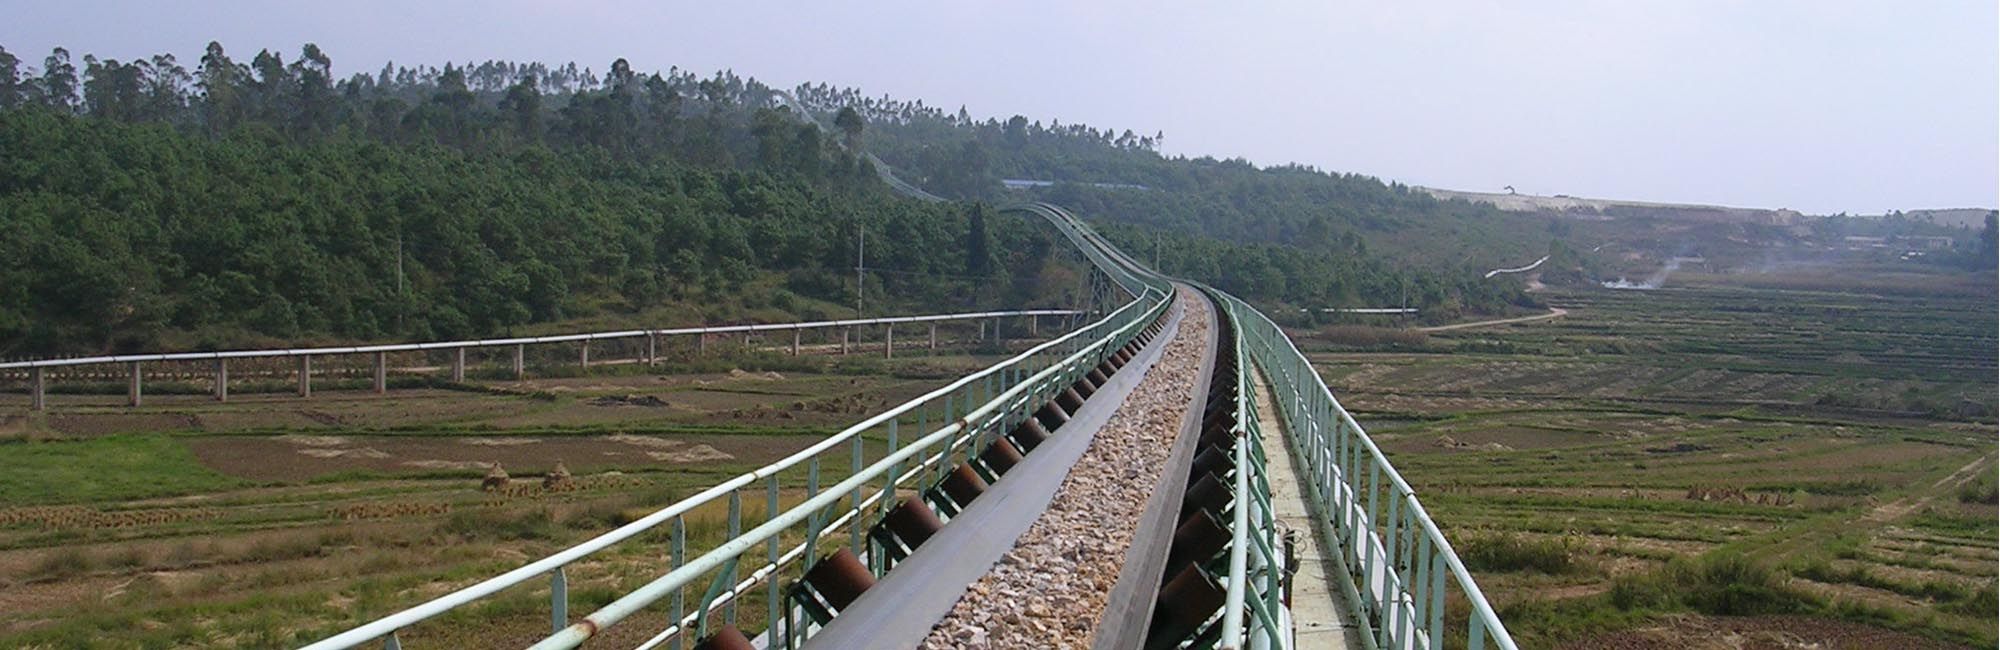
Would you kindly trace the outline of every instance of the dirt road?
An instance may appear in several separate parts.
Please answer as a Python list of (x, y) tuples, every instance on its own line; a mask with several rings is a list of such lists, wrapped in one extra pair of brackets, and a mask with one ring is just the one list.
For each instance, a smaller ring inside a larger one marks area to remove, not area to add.
[(1556, 318), (1568, 314), (1567, 310), (1552, 307), (1549, 313), (1531, 316), (1453, 324), (1447, 325), (1416, 328), (1420, 331), (1427, 333), (1449, 331), (1497, 325), (1531, 322)]

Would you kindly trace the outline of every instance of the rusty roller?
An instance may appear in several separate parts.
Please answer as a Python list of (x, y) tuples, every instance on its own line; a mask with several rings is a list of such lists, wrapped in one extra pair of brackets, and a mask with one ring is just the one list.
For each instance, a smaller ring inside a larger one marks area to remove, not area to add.
[(970, 464), (962, 462), (944, 479), (940, 486), (944, 494), (961, 507), (965, 506), (987, 489), (988, 485), (978, 474)]
[(1086, 398), (1095, 393), (1099, 385), (1091, 380), (1086, 376), (1078, 378), (1071, 387), (1082, 396)]
[(709, 636), (695, 645), (693, 650), (755, 650), (756, 646), (739, 630), (732, 625), (724, 624)]
[(1073, 413), (1082, 408), (1084, 399), (1073, 387), (1066, 389), (1058, 395), (1057, 402), (1067, 411)]
[(994, 441), (980, 456), (981, 461), (992, 470), (995, 475), (1003, 475), (1023, 459), (1023, 454), (1010, 442), (1003, 438)]
[(1190, 476), (1202, 476), (1213, 472), (1218, 473), (1224, 472), (1233, 464), (1233, 458), (1228, 447), (1221, 445), (1210, 445), (1196, 455), (1191, 464)]
[(1042, 422), (1045, 428), (1052, 429), (1058, 428), (1070, 419), (1069, 413), (1056, 403), (1052, 402), (1037, 411), (1036, 415)]
[(1230, 491), (1216, 474), (1210, 473), (1202, 476), (1191, 485), (1184, 497), (1180, 513), (1182, 519), (1198, 510), (1218, 511), (1227, 506), (1231, 499)]
[(1175, 531), (1171, 548), (1165, 568), (1165, 574), (1172, 575), (1178, 573), (1185, 565), (1202, 565), (1226, 548), (1231, 538), (1230, 531), (1221, 526), (1210, 513), (1203, 509), (1186, 518)]
[(850, 550), (842, 549), (825, 557), (806, 573), (805, 580), (822, 598), (836, 610), (845, 609), (861, 596), (875, 581), (874, 576)]
[(885, 516), (883, 524), (898, 539), (906, 546), (913, 550), (927, 540), (944, 526), (944, 522), (927, 506), (918, 497), (907, 497)]
[(1038, 418), (1031, 417), (1024, 420), (1011, 432), (1009, 436), (1021, 450), (1030, 452), (1050, 437), (1050, 433), (1042, 424)]
[(1177, 647), (1187, 636), (1195, 631), (1216, 611), (1226, 603), (1226, 591), (1197, 567), (1189, 566), (1178, 573), (1161, 588), (1145, 645), (1148, 649)]

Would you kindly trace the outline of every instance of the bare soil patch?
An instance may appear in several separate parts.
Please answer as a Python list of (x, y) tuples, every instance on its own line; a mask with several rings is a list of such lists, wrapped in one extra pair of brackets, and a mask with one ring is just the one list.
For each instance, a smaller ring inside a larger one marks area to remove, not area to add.
[(767, 463), (819, 440), (818, 436), (721, 435), (655, 436), (612, 435), (529, 438), (441, 436), (324, 436), (218, 437), (193, 440), (188, 444), (202, 463), (225, 474), (261, 481), (301, 481), (338, 472), (362, 470), (392, 473), (417, 473), (439, 470), (479, 470), (497, 462), (514, 474), (547, 471), (559, 460), (576, 472), (591, 472), (612, 469), (642, 469), (724, 461), (751, 464)]

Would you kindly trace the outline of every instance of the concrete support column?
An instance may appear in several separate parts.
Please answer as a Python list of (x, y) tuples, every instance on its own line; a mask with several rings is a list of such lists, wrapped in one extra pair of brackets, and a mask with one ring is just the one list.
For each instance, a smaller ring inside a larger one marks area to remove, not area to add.
[(142, 404), (142, 372), (141, 365), (137, 362), (132, 362), (128, 364), (129, 373), (128, 384), (128, 406), (137, 407)]
[(373, 371), (373, 391), (380, 394), (386, 393), (387, 387), (386, 379), (387, 375), (386, 352), (376, 352), (374, 355)]
[(1029, 323), (1029, 329), (1031, 336), (1038, 336), (1039, 316), (1037, 315), (1031, 315), (1028, 317)]
[(583, 374), (587, 374), (590, 363), (590, 341), (587, 339), (580, 342), (580, 368)]
[(649, 332), (647, 336), (647, 341), (645, 353), (645, 363), (649, 366), (654, 364), (657, 359), (657, 334)]
[(697, 334), (697, 343), (696, 350), (697, 356), (702, 356), (705, 352), (707, 335), (705, 333), (701, 334)]
[(215, 365), (214, 388), (214, 398), (218, 401), (226, 401), (228, 394), (228, 371), (226, 359), (217, 359)]
[(933, 322), (929, 324), (928, 349), (934, 351), (937, 349), (937, 324)]
[(885, 346), (884, 353), (884, 358), (893, 358), (893, 349), (894, 345), (893, 338), (893, 324), (884, 324), (884, 342)]
[(298, 359), (297, 384), (297, 392), (300, 397), (309, 397), (311, 393), (311, 357), (302, 355)]
[(841, 341), (839, 353), (842, 355), (848, 354), (849, 350), (852, 327), (843, 328), (841, 336)]
[(454, 350), (453, 362), (451, 368), (451, 380), (454, 382), (464, 382), (466, 373), (466, 349), (462, 347)]
[(801, 355), (801, 348), (802, 328), (794, 329), (791, 348), (791, 353), (794, 357)]
[(514, 379), (520, 381), (525, 379), (525, 344), (517, 344), (514, 349), (512, 359), (512, 367)]
[(984, 342), (986, 339), (986, 321), (978, 321), (978, 332), (975, 341), (978, 342)]
[(992, 322), (992, 333), (994, 342), (999, 342), (1003, 340), (1001, 333), (1001, 318), (995, 317)]
[(45, 375), (42, 367), (32, 367), (30, 371), (30, 385), (31, 409), (39, 411), (45, 409)]

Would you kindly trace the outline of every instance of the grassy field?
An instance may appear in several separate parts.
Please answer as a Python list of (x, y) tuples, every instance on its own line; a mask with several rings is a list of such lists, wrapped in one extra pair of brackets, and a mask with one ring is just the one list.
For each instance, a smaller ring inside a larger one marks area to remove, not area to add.
[[(301, 644), (491, 576), (639, 517), (701, 489), (791, 453), (869, 415), (995, 361), (1005, 348), (990, 345), (887, 360), (863, 355), (792, 358), (746, 351), (654, 366), (610, 365), (579, 375), (453, 384), (412, 372), (385, 396), (330, 381), (307, 400), (288, 395), (281, 379), (262, 392), (251, 377), (223, 404), (198, 389), (153, 391), (142, 408), (125, 408), (119, 387), (67, 386), (41, 414), (10, 398), (0, 409), (0, 607), (0, 647), (277, 647)], [(545, 581), (408, 631), (402, 638), (416, 647), (517, 646), (548, 631)], [(579, 615), (662, 573), (663, 537), (634, 543), (569, 568), (573, 612)], [(715, 508), (688, 517), (690, 549), (712, 547), (725, 533), (726, 510)], [(481, 480), (495, 461), (524, 489), (501, 493), (482, 491)], [(575, 477), (564, 490), (536, 489), (558, 462)], [(762, 592), (742, 602), (745, 623), (762, 619)], [(830, 465), (821, 478), (831, 483), (845, 471), (845, 447), (837, 468)], [(746, 526), (761, 521), (762, 500), (743, 517)], [(784, 502), (805, 498), (803, 484), (785, 489)], [(647, 627), (636, 623), (612, 629), (620, 639)], [(663, 612), (641, 616), (659, 630)]]
[(1571, 290), (1541, 294), (1569, 314), (1550, 321), (1411, 336), (1372, 336), (1351, 324), (1298, 334), (1333, 389), (1377, 439), (1460, 549), (1524, 647), (1681, 647), (1705, 639), (1801, 638), (1840, 647), (1992, 647), (1995, 643), (1995, 307), (1990, 276), (1971, 292), (1950, 280), (1940, 292), (1844, 290), (1824, 282), (1749, 285), (1734, 278), (1692, 276), (1658, 291)]

